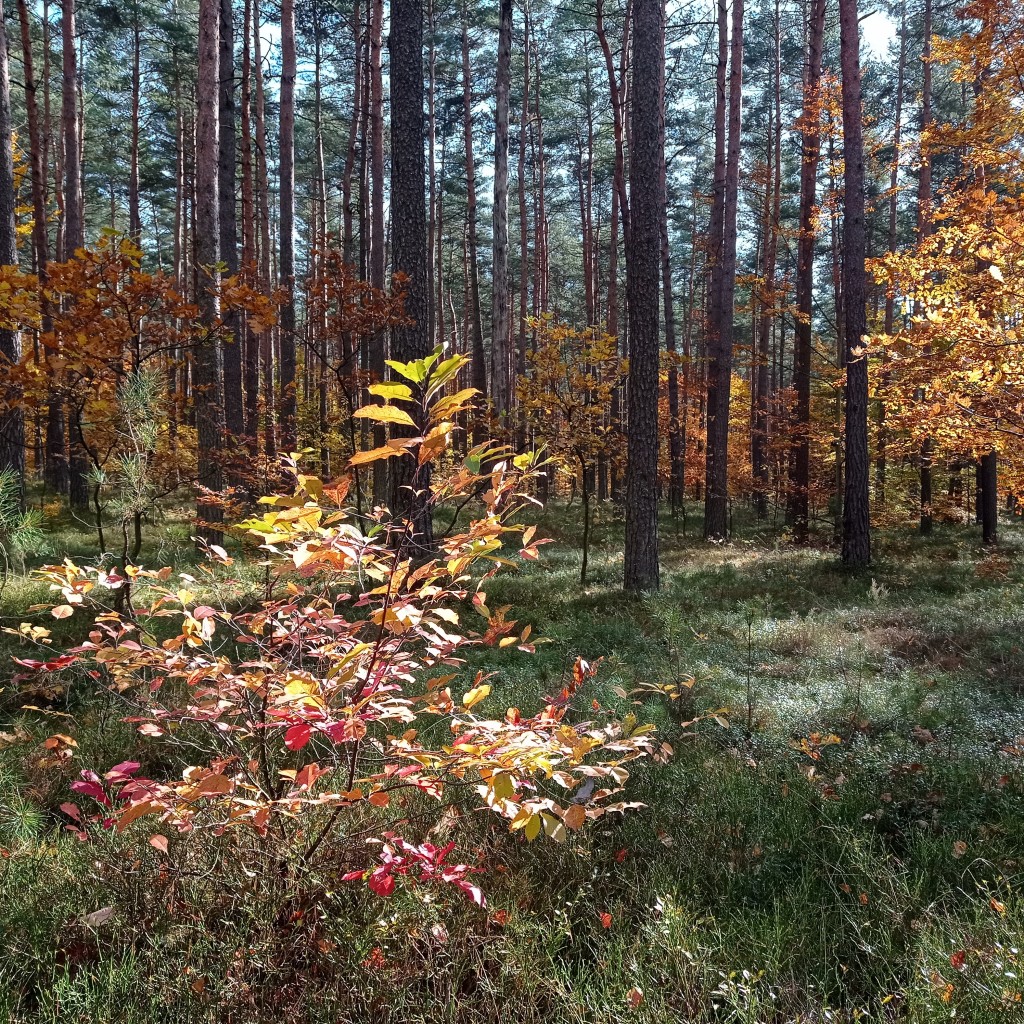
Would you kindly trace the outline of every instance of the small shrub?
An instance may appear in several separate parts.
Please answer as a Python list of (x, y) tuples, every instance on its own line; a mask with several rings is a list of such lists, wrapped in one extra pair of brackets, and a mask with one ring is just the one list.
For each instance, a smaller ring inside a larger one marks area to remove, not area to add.
[[(257, 608), (244, 611), (203, 603), (212, 582), (225, 594), (233, 560), (222, 547), (208, 547), (209, 564), (192, 575), (165, 569), (50, 566), (39, 572), (64, 599), (52, 611), (59, 619), (88, 608), (96, 612), (88, 640), (64, 655), (131, 705), (130, 720), (144, 737), (159, 741), (164, 766), (189, 759), (184, 771), (143, 771), (142, 760), (125, 760), (104, 773), (86, 769), (71, 787), (86, 803), (62, 805), (72, 831), (85, 842), (107, 829), (122, 832), (143, 819), (154, 823), (149, 842), (163, 853), (243, 834), (234, 851), (267, 874), (292, 880), (325, 863), (347, 880), (365, 879), (378, 895), (392, 894), (399, 878), (421, 885), (451, 884), (482, 904), (475, 864), (456, 861), (454, 841), (438, 847), (429, 841), (430, 805), (489, 808), (529, 841), (544, 833), (559, 842), (589, 821), (632, 806), (621, 798), (631, 760), (657, 752), (650, 728), (598, 711), (593, 721), (574, 721), (573, 699), (597, 668), (577, 659), (565, 688), (532, 711), (495, 708), (491, 676), (483, 672), (458, 687), (463, 651), (472, 644), (532, 651), (529, 627), (519, 629), (506, 607), (489, 607), (485, 582), (507, 562), (500, 554), (504, 538), (521, 533), (520, 556), (537, 558), (535, 531), (511, 525), (538, 460), (489, 446), (476, 447), (442, 475), (430, 466), (449, 450), (455, 422), (474, 396), (471, 389), (446, 394), (466, 359), (435, 356), (412, 364), (391, 364), (404, 381), (370, 386), (383, 403), (362, 408), (361, 416), (408, 431), (352, 462), (406, 459), (410, 514), (393, 518), (384, 508), (361, 520), (348, 508), (349, 479), (327, 484), (289, 464), (296, 481), (293, 493), (261, 499), (268, 510), (238, 527), (264, 553), (265, 593)], [(476, 500), (480, 511), (463, 531), (429, 541), (414, 525), (444, 504), (461, 507)], [(20, 664), (46, 671), (54, 660)]]

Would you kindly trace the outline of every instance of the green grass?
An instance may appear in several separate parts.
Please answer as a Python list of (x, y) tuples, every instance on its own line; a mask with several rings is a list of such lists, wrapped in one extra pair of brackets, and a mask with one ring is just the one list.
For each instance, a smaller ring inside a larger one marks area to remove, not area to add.
[[(489, 908), (483, 913), (456, 896), (427, 901), (409, 891), (384, 901), (325, 873), (315, 894), (249, 872), (249, 851), (197, 839), (168, 880), (157, 852), (127, 833), (98, 850), (60, 831), (58, 807), (72, 772), (137, 753), (153, 758), (103, 695), (80, 690), (54, 695), (48, 707), (73, 719), (23, 712), (11, 686), (0, 697), (1, 731), (30, 733), (0, 754), (0, 913), (0, 1021), (483, 1022), (846, 1022), (1024, 1021), (1024, 772), (1023, 565), (1021, 527), (1007, 524), (999, 554), (984, 553), (971, 531), (943, 527), (926, 541), (905, 532), (878, 537), (876, 564), (866, 573), (847, 573), (827, 550), (794, 551), (745, 523), (733, 545), (707, 546), (664, 519), (664, 586), (657, 596), (629, 599), (620, 592), (622, 521), (612, 509), (599, 510), (589, 588), (579, 592), (579, 518), (560, 507), (539, 515), (540, 532), (555, 538), (541, 560), (488, 583), (488, 598), (548, 638), (535, 656), (489, 651), (479, 661), (498, 672), (492, 707), (533, 707), (557, 686), (575, 656), (606, 659), (586, 698), (654, 722), (676, 751), (671, 763), (635, 771), (629, 795), (647, 806), (621, 819), (604, 819), (566, 845), (524, 842), (476, 814), (463, 819), (460, 844), (484, 857)], [(38, 742), (52, 731), (73, 732), (81, 745), (67, 770), (39, 770)], [(47, 595), (37, 584), (14, 580), (1, 597), (5, 626)], [(150, 564), (187, 556), (187, 524), (173, 518), (152, 533), (171, 537), (146, 555)], [(644, 684), (693, 679), (678, 703), (629, 693)], [(69, 530), (53, 534), (53, 554), (87, 542)], [(840, 738), (807, 756), (799, 742), (816, 733)], [(728, 724), (683, 725), (691, 717), (721, 709)], [(644, 993), (636, 1010), (626, 1006), (633, 988)]]

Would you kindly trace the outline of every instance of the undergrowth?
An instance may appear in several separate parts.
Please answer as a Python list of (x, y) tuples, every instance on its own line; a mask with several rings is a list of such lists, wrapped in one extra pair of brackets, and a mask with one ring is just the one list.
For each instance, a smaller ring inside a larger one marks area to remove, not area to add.
[[(879, 538), (877, 562), (866, 574), (844, 572), (829, 550), (794, 550), (749, 526), (732, 545), (708, 546), (684, 535), (677, 520), (663, 520), (664, 584), (659, 595), (631, 600), (619, 591), (621, 522), (608, 507), (597, 512), (589, 588), (579, 592), (579, 517), (562, 506), (539, 514), (539, 534), (554, 537), (539, 563), (509, 572), (488, 586), (490, 604), (508, 604), (547, 641), (530, 658), (489, 650), (475, 657), (495, 672), (493, 705), (531, 707), (559, 687), (577, 656), (605, 660), (580, 701), (652, 721), (676, 751), (671, 763), (635, 769), (630, 794), (647, 808), (556, 844), (530, 844), (466, 806), (459, 827), (486, 869), (488, 906), (411, 890), (382, 900), (322, 872), (315, 894), (245, 872), (245, 860), (206, 838), (170, 868), (162, 852), (115, 833), (102, 851), (65, 833), (59, 807), (79, 767), (133, 756), (151, 770), (161, 753), (120, 722), (119, 707), (83, 680), (62, 691), (25, 695), (6, 682), (0, 697), (0, 1020), (15, 1022), (393, 1021), (398, 1022), (686, 1022), (964, 1021), (1023, 1021), (1024, 733), (1020, 532), (1011, 526), (998, 553), (985, 552), (966, 530), (940, 529), (928, 540), (894, 532)], [(31, 618), (69, 640), (75, 627), (23, 609), (48, 598), (40, 585), (13, 578), (2, 596), (3, 625)], [(70, 734), (78, 744), (66, 770), (39, 767), (52, 733)], [(163, 540), (186, 551), (188, 526), (172, 518), (158, 527)], [(71, 548), (72, 533), (50, 524), (50, 552)], [(153, 547), (143, 556), (152, 566), (170, 559)], [(17, 640), (5, 635), (3, 655), (17, 654)]]

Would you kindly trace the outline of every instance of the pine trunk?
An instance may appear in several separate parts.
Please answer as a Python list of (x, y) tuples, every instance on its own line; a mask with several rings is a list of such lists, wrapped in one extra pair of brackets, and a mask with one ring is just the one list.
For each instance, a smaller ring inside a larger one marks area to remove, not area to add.
[[(256, 218), (252, 150), (251, 98), (252, 56), (251, 30), (252, 26), (252, 0), (244, 0), (242, 36), (243, 40), (240, 94), (240, 125), (242, 228), (242, 245), (241, 264), (246, 280), (251, 280), (255, 270), (256, 258), (256, 241), (255, 234)], [(259, 362), (258, 341), (244, 321), (241, 328), (244, 388), (244, 430), (248, 452), (254, 458), (258, 453), (259, 389)]]
[[(198, 446), (198, 485), (212, 491), (219, 491), (223, 486), (219, 455), (223, 430), (221, 350), (215, 331), (220, 312), (219, 294), (220, 229), (219, 216), (219, 38), (220, 0), (200, 0), (196, 143), (196, 224), (195, 257), (198, 280), (196, 303), (208, 334), (193, 350), (193, 397)], [(219, 542), (221, 535), (217, 525), (223, 517), (219, 505), (201, 495), (197, 508), (199, 536), (208, 541)]]
[(479, 288), (476, 177), (473, 143), (472, 88), (468, 26), (464, 13), (461, 40), (463, 104), (463, 119), (467, 196), (466, 207), (468, 259), (467, 265), (468, 291), (468, 308), (472, 386), (483, 396), (487, 395), (487, 375)]
[(795, 403), (788, 503), (788, 514), (796, 543), (806, 543), (809, 531), (811, 362), (813, 346), (813, 302), (817, 172), (821, 151), (820, 110), (820, 89), (826, 0), (812, 0), (807, 33), (808, 40), (801, 125), (801, 151), (800, 220), (797, 246), (796, 299), (793, 368)]
[(499, 0), (499, 30), (495, 90), (494, 179), (492, 216), (492, 246), (491, 395), (499, 421), (505, 426), (511, 407), (511, 370), (508, 262), (508, 165), (509, 143), (509, 100), (513, 11), (512, 0)]
[[(0, 266), (17, 265), (16, 211), (10, 95), (10, 79), (3, 5), (0, 0)], [(25, 467), (25, 440), (24, 417), (18, 402), (1, 401), (11, 396), (0, 394), (0, 471), (11, 471), (16, 475), (19, 488), (23, 488)], [(5, 367), (18, 365), (21, 355), (21, 342), (19, 332), (4, 326), (0, 331), (0, 377), (6, 376)]]
[(846, 346), (845, 432), (845, 480), (843, 514), (842, 560), (848, 566), (861, 566), (870, 563), (869, 459), (867, 411), (868, 403), (867, 343), (867, 309), (865, 174), (862, 132), (863, 115), (861, 93), (857, 0), (840, 0), (840, 15), (843, 125), (844, 193), (843, 265), (842, 269), (844, 330)]
[[(228, 276), (236, 276), (239, 270), (236, 194), (236, 160), (237, 150), (235, 105), (233, 0), (220, 0), (219, 79), (219, 108), (220, 138), (218, 159), (220, 256)], [(242, 317), (233, 312), (227, 319), (227, 331), (223, 340), (223, 375), (225, 427), (229, 435), (239, 439), (245, 431), (242, 371)]]
[(281, 0), (281, 43), (282, 61), (280, 99), (279, 154), (280, 209), (279, 226), (279, 283), (286, 295), (280, 314), (280, 408), (281, 444), (288, 451), (293, 451), (297, 443), (296, 425), (297, 405), (296, 382), (296, 333), (294, 235), (295, 201), (294, 193), (295, 99), (296, 66), (295, 13), (294, 0)]
[(707, 539), (722, 540), (728, 536), (728, 447), (732, 376), (736, 274), (736, 237), (742, 104), (743, 0), (733, 0), (729, 79), (728, 120), (728, 142), (722, 215), (721, 271), (718, 276), (717, 323), (713, 325), (713, 335), (709, 361), (707, 468), (705, 499), (704, 535)]
[(660, 234), (659, 230), (661, 145), (660, 98), (664, 68), (664, 42), (661, 0), (635, 0), (633, 10), (635, 77), (630, 109), (631, 133), (630, 188), (633, 201), (627, 245), (627, 305), (630, 346), (630, 367), (628, 389), (628, 420), (624, 585), (627, 591), (642, 592), (659, 587), (658, 526), (658, 488), (659, 308)]
[[(432, 283), (428, 277), (429, 256), (427, 235), (423, 53), (423, 0), (392, 0), (389, 42), (391, 98), (391, 223), (393, 271), (405, 275), (405, 311), (411, 323), (393, 328), (392, 353), (396, 360), (407, 361), (427, 357), (432, 349)], [(430, 502), (430, 471), (428, 463), (413, 472), (410, 459), (392, 460), (390, 487), (391, 510), (407, 519), (414, 538), (412, 542), (423, 551), (433, 546)]]

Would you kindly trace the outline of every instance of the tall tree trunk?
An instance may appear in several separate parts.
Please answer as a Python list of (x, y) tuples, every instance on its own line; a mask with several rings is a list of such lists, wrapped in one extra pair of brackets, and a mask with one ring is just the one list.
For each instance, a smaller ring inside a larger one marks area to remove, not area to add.
[[(65, 241), (65, 254), (69, 258), (85, 245), (84, 232), (81, 164), (81, 142), (78, 100), (75, 0), (64, 0), (62, 7), (62, 114), (64, 183)], [(89, 493), (86, 478), (89, 462), (83, 443), (79, 409), (73, 405), (67, 407), (69, 431), (68, 492), (72, 507), (80, 509), (89, 505)]]
[[(893, 157), (890, 169), (888, 212), (887, 247), (888, 252), (895, 252), (897, 245), (899, 176), (901, 160), (903, 100), (905, 89), (906, 51), (906, 1), (901, 0), (900, 9), (899, 47), (893, 133)], [(887, 432), (885, 422), (885, 401), (883, 396), (878, 403), (878, 440), (875, 464), (876, 498), (880, 506), (884, 506), (887, 465)], [(890, 336), (894, 333), (895, 321), (895, 295), (888, 291), (885, 298), (883, 328), (885, 334)], [(883, 369), (883, 391), (887, 373)], [(887, 359), (884, 351), (881, 359)]]
[(997, 455), (996, 450), (991, 450), (980, 458), (978, 478), (979, 490), (977, 501), (983, 533), (983, 544), (988, 545), (995, 545), (998, 540), (998, 500)]
[[(259, 272), (261, 286), (269, 292), (271, 285), (271, 247), (268, 156), (262, 52), (260, 5), (259, 0), (253, 0), (253, 53), (256, 95), (256, 198), (259, 227)], [(261, 332), (259, 343), (259, 359), (262, 370), (264, 427), (264, 447), (267, 458), (272, 461), (277, 451), (277, 435), (275, 417), (274, 358), (271, 329)]]
[(75, 250), (84, 246), (79, 127), (77, 103), (76, 0), (63, 0), (61, 24), (62, 34), (62, 113), (64, 188), (65, 246), (67, 257), (73, 256)]
[[(394, 328), (392, 343), (393, 358), (402, 361), (423, 358), (431, 353), (433, 337), (432, 284), (428, 278), (428, 244), (425, 203), (426, 189), (423, 54), (423, 0), (392, 0), (389, 42), (391, 98), (391, 214), (392, 260), (394, 272), (406, 275), (405, 311), (412, 323)], [(430, 471), (428, 463), (413, 473), (410, 459), (392, 460), (391, 509), (409, 520), (418, 546), (429, 549), (433, 543), (429, 498)]]
[[(528, 312), (529, 262), (529, 222), (527, 205), (526, 152), (530, 134), (530, 13), (528, 0), (524, 5), (523, 70), (523, 90), (518, 139), (517, 170), (520, 258), (516, 360), (516, 377), (523, 377), (526, 372), (526, 321)], [(519, 447), (525, 446), (524, 428), (520, 428)]]
[[(0, 0), (0, 267), (17, 265), (16, 211), (10, 95), (10, 81), (6, 32), (3, 4)], [(16, 474), (19, 487), (23, 488), (25, 467), (25, 441), (24, 418), (16, 395), (0, 394), (0, 471), (9, 470)], [(21, 355), (21, 340), (18, 331), (5, 327), (0, 329), (0, 377), (6, 377), (5, 367), (18, 365)]]
[[(218, 164), (220, 257), (228, 276), (236, 276), (239, 270), (236, 194), (236, 159), (237, 151), (235, 105), (233, 0), (220, 0), (219, 49), (219, 155)], [(236, 439), (245, 433), (245, 425), (242, 372), (242, 316), (233, 312), (227, 319), (227, 330), (223, 342), (223, 377), (225, 429)]]
[(793, 367), (793, 383), (795, 395), (794, 435), (790, 458), (788, 514), (797, 543), (806, 543), (809, 529), (811, 368), (813, 345), (813, 303), (817, 173), (821, 147), (820, 89), (826, 0), (811, 0), (807, 36), (808, 40), (801, 125), (800, 223), (797, 247), (796, 302)]
[(661, 151), (660, 100), (664, 70), (664, 41), (661, 0), (634, 0), (634, 84), (630, 108), (631, 132), (630, 187), (632, 199), (630, 229), (627, 239), (627, 304), (630, 347), (629, 381), (624, 584), (628, 591), (647, 591), (659, 587), (658, 530), (658, 429), (659, 353), (658, 313), (659, 295), (659, 211)]
[(857, 0), (840, 0), (840, 15), (843, 127), (844, 182), (843, 281), (845, 338), (846, 342), (845, 477), (842, 556), (844, 564), (858, 566), (870, 563), (869, 460), (867, 419), (868, 383), (866, 341), (867, 329), (867, 307), (865, 184)]
[[(607, 333), (619, 341), (622, 352), (626, 354), (628, 339), (619, 339), (618, 306), (618, 244), (620, 223), (624, 243), (627, 250), (630, 244), (630, 209), (626, 178), (626, 111), (630, 45), (629, 38), (632, 25), (632, 0), (627, 0), (623, 23), (623, 36), (617, 73), (604, 21), (604, 0), (597, 0), (595, 29), (604, 58), (612, 113), (614, 153), (613, 186), (610, 219), (607, 304)], [(613, 390), (610, 410), (613, 429), (619, 429), (622, 421), (622, 406), (624, 397), (620, 386)], [(615, 463), (612, 464), (611, 488), (613, 500), (621, 500), (621, 484)]]
[[(313, 12), (314, 54), (314, 120), (315, 196), (317, 211), (314, 221), (314, 246), (309, 258), (311, 289), (314, 282), (322, 282), (328, 231), (328, 201), (323, 140), (322, 28), (319, 7), (314, 6)], [(318, 430), (320, 437), (320, 472), (323, 479), (331, 478), (331, 453), (328, 441), (329, 429), (329, 401), (328, 368), (331, 361), (331, 345), (327, 330), (325, 296), (322, 284), (318, 283), (317, 301), (319, 310), (306, 314), (312, 343), (306, 357), (307, 377), (312, 369), (316, 372), (318, 407)], [(316, 353), (316, 364), (310, 367), (311, 352)]]
[(141, 71), (141, 27), (140, 14), (137, 4), (133, 10), (134, 18), (132, 28), (132, 73), (131, 96), (131, 126), (129, 188), (129, 235), (138, 247), (141, 243), (142, 229), (140, 204), (140, 131)]
[[(37, 98), (37, 87), (34, 74), (32, 43), (27, 0), (18, 0), (18, 8), (22, 49), (26, 115), (28, 125), (30, 174), (32, 191), (34, 264), (41, 290), (45, 288), (49, 253), (46, 208), (46, 183), (47, 177), (45, 140), (41, 136)], [(37, 475), (43, 468), (45, 449), (36, 441), (36, 469)], [(41, 328), (45, 333), (50, 327), (48, 303), (44, 302)], [(60, 403), (50, 397), (46, 408), (60, 410)], [(37, 363), (40, 358), (40, 345), (36, 337), (34, 356)], [(40, 432), (40, 421), (37, 417), (37, 439)], [(63, 432), (61, 432), (61, 455), (63, 458)], [(62, 415), (58, 421), (63, 428)]]
[(629, 247), (630, 208), (626, 182), (625, 159), (625, 102), (626, 76), (623, 72), (627, 66), (629, 47), (630, 10), (633, 0), (627, 0), (627, 8), (623, 23), (624, 27), (624, 36), (620, 53), (620, 69), (617, 77), (613, 56), (604, 21), (604, 0), (596, 0), (596, 30), (605, 60), (612, 111), (614, 148), (614, 169), (613, 186), (618, 194), (619, 212), (621, 219), (625, 245)]
[[(198, 281), (196, 300), (202, 322), (209, 334), (195, 347), (193, 354), (194, 403), (198, 445), (198, 484), (216, 492), (223, 487), (219, 455), (223, 429), (221, 348), (215, 332), (220, 313), (219, 293), (220, 230), (219, 215), (219, 42), (220, 0), (201, 0), (199, 15), (198, 84), (196, 95), (196, 258)], [(222, 519), (222, 512), (218, 505), (201, 496), (198, 503), (199, 535), (206, 540), (217, 542), (221, 535), (216, 526)]]
[(719, 376), (715, 363), (718, 356), (722, 314), (722, 279), (724, 252), (724, 229), (727, 151), (728, 67), (728, 12), (726, 0), (717, 0), (717, 49), (714, 116), (714, 153), (712, 195), (706, 258), (708, 267), (706, 287), (707, 303), (703, 369), (707, 379), (704, 419), (706, 426), (705, 461), (705, 535), (707, 535), (707, 500), (712, 491), (711, 479), (715, 471), (712, 444), (711, 418), (718, 405), (717, 391)]
[[(245, 0), (243, 14), (243, 40), (240, 97), (240, 146), (241, 154), (242, 248), (241, 262), (246, 278), (250, 280), (255, 271), (257, 257), (255, 228), (257, 219), (255, 201), (252, 150), (251, 97), (252, 61), (252, 0)], [(259, 409), (259, 358), (258, 341), (243, 319), (241, 326), (242, 338), (244, 390), (244, 432), (250, 456), (255, 457), (258, 453)]]
[[(370, 122), (370, 232), (369, 267), (370, 283), (377, 289), (385, 289), (386, 239), (384, 200), (384, 111), (382, 65), (383, 37), (383, 0), (371, 0), (369, 43), (369, 66), (370, 82), (368, 111)], [(386, 371), (387, 341), (385, 333), (381, 332), (367, 339), (368, 351), (367, 367), (375, 380), (383, 380)], [(382, 460), (373, 464), (373, 492), (375, 504), (387, 502), (387, 466)], [(386, 434), (383, 425), (373, 425), (374, 448), (385, 444)]]
[(540, 49), (536, 39), (533, 50), (534, 66), (534, 107), (537, 126), (537, 136), (535, 162), (537, 170), (537, 235), (539, 250), (536, 260), (536, 272), (535, 291), (539, 313), (549, 310), (549, 228), (546, 209), (546, 177), (547, 171), (542, 100)]
[(509, 100), (513, 14), (512, 0), (499, 0), (499, 30), (495, 90), (494, 183), (492, 215), (492, 305), (491, 332), (492, 398), (500, 421), (507, 426), (506, 420), (511, 408), (512, 363), (511, 359), (508, 260), (508, 164), (509, 142)]
[(467, 268), (470, 340), (471, 374), (472, 384), (483, 396), (487, 394), (487, 375), (479, 287), (476, 178), (473, 143), (472, 84), (467, 16), (464, 6), (461, 37), (463, 103), (463, 123), (467, 194), (467, 230), (468, 264)]
[(434, 335), (432, 339), (433, 346), (443, 345), (444, 338), (443, 323), (443, 296), (441, 292), (443, 278), (439, 261), (435, 264), (435, 241), (437, 226), (437, 214), (436, 117), (436, 49), (435, 40), (436, 32), (434, 0), (427, 0), (427, 30), (429, 37), (428, 55), (427, 130), (428, 215), (427, 219), (428, 237), (428, 278), (432, 284), (437, 281), (437, 289), (433, 293), (432, 301), (434, 312)]
[(356, 166), (356, 152), (362, 124), (362, 95), (363, 73), (361, 34), (361, 5), (359, 0), (354, 0), (352, 16), (352, 29), (354, 53), (353, 98), (352, 112), (349, 123), (349, 136), (342, 179), (342, 248), (344, 263), (352, 264), (354, 243), (353, 226), (352, 193), (353, 178)]
[(281, 431), (282, 443), (286, 450), (293, 450), (297, 442), (296, 429), (297, 402), (296, 387), (296, 321), (295, 298), (294, 235), (295, 200), (294, 195), (295, 96), (296, 64), (294, 0), (281, 0), (281, 43), (282, 59), (280, 101), (279, 168), (280, 180), (279, 255), (279, 283), (286, 293), (280, 316), (281, 379), (280, 383)]
[(704, 534), (707, 539), (724, 539), (728, 534), (728, 446), (734, 327), (734, 307), (736, 280), (736, 225), (737, 219), (742, 103), (743, 0), (733, 0), (729, 79), (728, 122), (728, 146), (722, 216), (721, 271), (717, 279), (720, 293), (719, 319), (715, 326), (709, 363), (707, 467), (705, 501)]
[[(668, 185), (667, 162), (665, 150), (667, 108), (665, 75), (662, 73), (659, 100), (659, 247), (661, 262), (661, 280), (665, 341), (671, 360), (668, 371), (669, 453), (670, 466), (669, 477), (669, 497), (673, 510), (681, 509), (685, 503), (684, 472), (679, 395), (679, 375), (675, 357), (677, 346), (673, 293), (668, 208)], [(661, 16), (663, 24), (665, 19), (665, 0), (661, 0)]]
[[(922, 139), (932, 126), (932, 73), (931, 62), (932, 0), (925, 0), (924, 7), (923, 30), (924, 35), (922, 59), (923, 69), (921, 111), (921, 135)], [(933, 524), (932, 507), (934, 441), (929, 436), (922, 444), (920, 454), (920, 532), (926, 535), (931, 533)], [(931, 232), (931, 193), (932, 165), (930, 149), (926, 143), (922, 147), (918, 185), (917, 228), (918, 242), (923, 241)]]
[(770, 338), (776, 315), (776, 290), (775, 286), (778, 234), (781, 211), (781, 159), (782, 137), (781, 112), (781, 45), (780, 0), (775, 2), (772, 84), (773, 103), (770, 108), (766, 189), (764, 208), (764, 256), (762, 274), (761, 312), (758, 321), (752, 387), (751, 461), (755, 489), (754, 498), (755, 511), (759, 520), (766, 520), (768, 512), (768, 423)]

